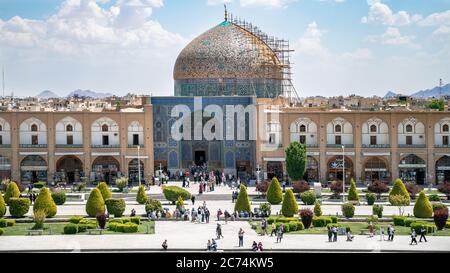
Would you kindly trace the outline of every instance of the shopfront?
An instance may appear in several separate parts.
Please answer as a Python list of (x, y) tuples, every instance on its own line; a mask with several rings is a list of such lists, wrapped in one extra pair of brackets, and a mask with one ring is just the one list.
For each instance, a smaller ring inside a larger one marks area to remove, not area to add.
[(20, 171), (21, 169), (21, 182), (26, 183), (33, 183), (41, 181), (47, 182), (47, 171), (48, 167), (45, 159), (38, 155), (27, 155), (21, 162)]
[(328, 162), (328, 171), (327, 169), (328, 176), (328, 180), (331, 181), (338, 181), (336, 180), (342, 181), (345, 173), (345, 180), (348, 181), (353, 177), (353, 163), (351, 159), (349, 157), (345, 156), (345, 160), (344, 161), (342, 156), (333, 156)]
[(7, 157), (1, 156), (0, 157), (0, 178), (1, 180), (6, 179), (10, 179), (11, 177), (11, 165), (10, 161)]
[(450, 156), (442, 156), (436, 163), (436, 181), (437, 183), (450, 182)]
[(98, 156), (94, 161), (92, 165), (92, 170), (90, 180), (97, 182), (105, 182), (111, 185), (115, 182), (116, 178), (120, 177), (120, 165), (118, 161), (114, 157), (110, 156)]
[(401, 159), (399, 166), (399, 175), (400, 179), (404, 182), (409, 182), (416, 183), (420, 185), (424, 185), (426, 177), (426, 161), (416, 155), (411, 154)]
[(370, 157), (366, 162), (364, 166), (364, 178), (366, 182), (370, 182), (378, 180), (383, 181), (390, 181), (390, 175), (387, 164), (382, 158), (376, 157)]

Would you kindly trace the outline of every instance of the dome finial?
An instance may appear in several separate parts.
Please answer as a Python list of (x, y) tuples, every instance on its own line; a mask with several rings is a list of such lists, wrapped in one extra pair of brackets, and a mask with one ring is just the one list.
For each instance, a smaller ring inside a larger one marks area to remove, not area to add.
[(226, 5), (224, 3), (225, 15), (225, 21), (228, 21), (228, 14)]

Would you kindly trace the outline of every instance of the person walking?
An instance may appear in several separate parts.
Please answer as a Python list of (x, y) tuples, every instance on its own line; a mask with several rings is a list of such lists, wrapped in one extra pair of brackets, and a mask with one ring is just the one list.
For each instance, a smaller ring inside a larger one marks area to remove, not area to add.
[(331, 242), (332, 242), (333, 233), (332, 232), (332, 228), (331, 227), (327, 227), (328, 233), (328, 241)]
[(196, 195), (192, 194), (191, 200), (193, 207), (195, 204), (195, 196)]
[(224, 238), (223, 234), (222, 236), (222, 231), (221, 226), (218, 222), (216, 229), (217, 240), (222, 239), (220, 238)]
[(388, 241), (393, 241), (394, 235), (394, 228), (390, 223), (387, 230), (388, 234)]
[(211, 251), (212, 250), (211, 246), (212, 248), (211, 240), (208, 240), (207, 245), (207, 251)]
[(162, 246), (163, 250), (167, 250), (168, 248), (167, 239), (163, 242)]
[(243, 245), (244, 233), (245, 233), (243, 229), (241, 227), (238, 233), (239, 243), (239, 247), (243, 247)]
[(280, 225), (277, 231), (277, 243), (281, 243), (283, 232), (283, 225)]
[(380, 241), (384, 241), (384, 227), (382, 226), (380, 226)]
[(271, 238), (275, 233), (276, 236), (276, 224), (273, 222), (271, 226), (271, 236), (270, 234)]
[(210, 212), (208, 208), (205, 208), (205, 215), (206, 223), (209, 223), (210, 216)]
[(223, 214), (220, 208), (219, 208), (217, 212), (217, 221), (220, 221), (220, 216)]
[(267, 223), (265, 219), (264, 218), (261, 222), (261, 230), (262, 234), (260, 235), (267, 235)]
[(417, 246), (418, 243), (416, 238), (417, 236), (417, 235), (414, 229), (412, 229), (411, 236), (411, 242), (410, 244), (411, 246), (414, 242)]
[(333, 238), (333, 242), (337, 242), (337, 229), (334, 225), (332, 228)]
[(230, 214), (226, 209), (224, 212), (225, 223), (226, 225), (228, 221), (228, 217), (229, 218), (232, 216)]
[(420, 230), (420, 237), (419, 242), (423, 242), (422, 241), (423, 238), (426, 243), (427, 241), (427, 240), (425, 236), (427, 230), (426, 230), (425, 226), (422, 225), (421, 229)]

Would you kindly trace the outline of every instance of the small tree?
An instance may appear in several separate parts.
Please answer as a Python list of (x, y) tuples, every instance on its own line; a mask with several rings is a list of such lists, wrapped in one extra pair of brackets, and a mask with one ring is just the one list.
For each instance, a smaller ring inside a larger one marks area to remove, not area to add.
[(442, 193), (446, 194), (448, 200), (450, 200), (450, 182), (445, 182), (441, 184), (438, 187), (438, 191)]
[(368, 191), (373, 193), (377, 194), (377, 197), (378, 201), (381, 197), (381, 194), (389, 192), (389, 187), (384, 183), (380, 181), (373, 181), (368, 187)]
[[(394, 184), (388, 198), (391, 199), (391, 196), (400, 195), (404, 196), (405, 198), (410, 199), (410, 196), (404, 184), (401, 179), (396, 179), (394, 182)], [(390, 200), (391, 204), (392, 204), (391, 200)]]
[(341, 206), (344, 217), (348, 218), (352, 218), (354, 216), (355, 208), (353, 204), (351, 203), (345, 203)]
[(7, 186), (4, 198), (7, 205), (10, 205), (10, 202), (9, 202), (11, 198), (19, 198), (20, 196), (20, 191), (17, 184), (13, 181), (11, 181)]
[(448, 217), (448, 209), (439, 209), (435, 211), (433, 216), (435, 224), (438, 230), (442, 230), (446, 225)]
[(310, 188), (309, 184), (305, 181), (298, 181), (300, 182), (295, 182), (293, 185), (293, 192), (296, 193), (302, 193), (310, 190)]
[(306, 162), (307, 158), (306, 149), (305, 145), (301, 144), (298, 142), (293, 142), (285, 149), (286, 159), (286, 169), (288, 174), (290, 178), (294, 181), (300, 180), (304, 176), (306, 168)]
[(320, 203), (317, 199), (314, 206), (314, 215), (318, 217), (322, 216), (322, 212)]
[(244, 211), (245, 212), (251, 212), (251, 208), (249, 199), (246, 188), (245, 186), (241, 184), (239, 194), (237, 200), (235, 204), (235, 208), (234, 210), (238, 212)]
[(88, 200), (86, 204), (86, 210), (87, 214), (91, 217), (96, 217), (97, 214), (106, 212), (105, 211), (105, 203), (102, 196), (100, 191), (96, 188), (94, 188), (91, 192), (89, 196)]
[(142, 184), (140, 187), (139, 185), (139, 189), (136, 197), (136, 201), (140, 204), (145, 204), (147, 202), (148, 198), (145, 192), (145, 188)]
[(5, 201), (1, 192), (0, 193), (0, 217), (3, 217), (6, 213), (6, 205)]
[(127, 187), (129, 182), (127, 177), (123, 177), (121, 178), (117, 178), (115, 182), (116, 186), (118, 187), (121, 192), (123, 192), (123, 189)]
[(45, 209), (37, 209), (39, 210), (34, 210), (34, 213), (33, 218), (35, 225), (31, 228), (35, 230), (43, 229), (46, 217), (48, 213)]
[(102, 195), (104, 201), (105, 200), (112, 198), (112, 193), (109, 188), (107, 184), (104, 182), (100, 182), (97, 187), (100, 191)]
[(267, 201), (273, 205), (276, 205), (281, 203), (282, 201), (282, 190), (279, 182), (277, 178), (275, 177), (273, 177), (271, 182), (267, 191)]
[(57, 207), (52, 197), (51, 196), (50, 191), (45, 187), (41, 189), (39, 194), (35, 202), (33, 207), (33, 211), (35, 212), (39, 210), (42, 210), (46, 212), (46, 217), (52, 217), (56, 215), (57, 211)]
[(100, 228), (101, 229), (105, 229), (106, 224), (107, 220), (107, 215), (104, 213), (100, 213), (96, 215), (96, 219), (98, 224)]
[(333, 192), (333, 196), (337, 198), (339, 197), (339, 196), (343, 191), (343, 186), (342, 181), (333, 181), (330, 186), (330, 190)]
[(419, 196), (416, 201), (414, 208), (414, 216), (418, 218), (431, 218), (433, 213), (433, 211), (432, 206), (424, 192), (423, 191), (419, 193)]
[(301, 220), (305, 228), (308, 229), (311, 225), (314, 214), (313, 213), (310, 209), (303, 209), (301, 210), (300, 210), (299, 214), (301, 218)]
[(410, 202), (409, 196), (407, 197), (406, 197), (403, 195), (393, 195), (389, 197), (391, 205), (396, 206), (398, 207), (400, 216), (403, 216), (405, 206), (409, 206)]
[(256, 191), (260, 192), (263, 195), (261, 196), (265, 196), (267, 192), (269, 186), (269, 182), (267, 181), (263, 181), (259, 182), (256, 186)]
[(295, 197), (291, 189), (287, 189), (285, 194), (282, 205), (282, 214), (286, 217), (292, 217), (293, 215), (298, 213), (298, 205), (296, 201)]
[(348, 200), (350, 201), (354, 201), (359, 202), (359, 197), (357, 191), (355, 182), (353, 178), (352, 177), (350, 184), (350, 188), (348, 194)]
[(417, 194), (421, 191), (420, 187), (418, 186), (414, 183), (406, 183), (405, 186), (409, 194), (411, 199), (415, 199)]

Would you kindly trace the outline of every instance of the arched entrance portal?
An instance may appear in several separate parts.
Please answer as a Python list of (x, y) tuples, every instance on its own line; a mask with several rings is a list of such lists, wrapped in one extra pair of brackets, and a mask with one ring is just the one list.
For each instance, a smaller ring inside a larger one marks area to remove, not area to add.
[(275, 175), (279, 181), (280, 180), (283, 178), (283, 169), (282, 162), (273, 161), (269, 161), (268, 163), (267, 161), (267, 177), (270, 181)]
[(336, 156), (334, 157), (333, 157), (329, 160), (327, 165), (328, 169), (328, 180), (333, 181), (340, 180), (342, 181), (344, 176), (343, 175), (345, 171), (345, 178), (346, 184), (353, 176), (353, 163), (351, 159), (346, 156), (345, 155), (345, 160), (344, 162), (342, 156)]
[(93, 180), (97, 182), (102, 181), (103, 181), (109, 184), (112, 184), (119, 175), (120, 167), (120, 165), (118, 161), (113, 157), (109, 156), (100, 156), (95, 159), (93, 164), (92, 165), (92, 170), (94, 177), (90, 179)]
[(80, 182), (83, 175), (82, 172), (83, 168), (83, 164), (81, 160), (77, 157), (73, 156), (64, 156), (58, 160), (56, 166), (57, 170), (56, 177), (56, 181), (54, 182), (72, 183), (76, 182)]
[(418, 184), (423, 185), (425, 182), (426, 166), (426, 162), (421, 158), (414, 154), (410, 154), (401, 160), (399, 166), (399, 177), (405, 182), (415, 182)]
[(139, 184), (139, 173), (140, 171), (140, 175), (141, 183), (144, 179), (144, 164), (141, 159), (139, 162), (137, 159), (133, 159), (129, 164), (128, 166), (129, 182), (132, 183)]
[(436, 181), (437, 183), (450, 182), (450, 156), (442, 156), (436, 163)]
[(319, 181), (319, 164), (317, 160), (313, 157), (312, 156), (308, 156), (307, 158), (306, 167), (306, 171), (304, 177), (305, 180), (309, 182), (315, 182)]
[(21, 162), (21, 182), (25, 182), (34, 183), (40, 181), (47, 182), (47, 162), (41, 156), (37, 155), (29, 155), (24, 158)]
[(0, 157), (0, 179), (10, 179), (11, 177), (11, 165), (10, 161), (7, 157), (1, 156)]
[(386, 162), (382, 159), (378, 157), (370, 157), (366, 162), (364, 166), (365, 181), (373, 181), (378, 180), (385, 181), (389, 181), (390, 176), (388, 170)]

